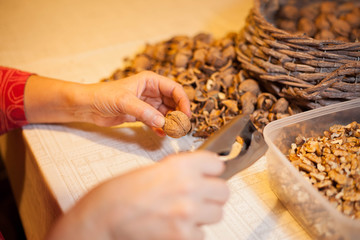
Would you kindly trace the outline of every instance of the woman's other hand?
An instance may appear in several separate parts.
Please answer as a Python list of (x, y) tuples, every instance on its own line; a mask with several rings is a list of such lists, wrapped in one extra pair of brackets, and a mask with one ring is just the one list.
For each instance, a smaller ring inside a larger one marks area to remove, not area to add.
[(229, 191), (225, 181), (217, 177), (224, 171), (224, 165), (214, 153), (200, 151), (192, 153), (185, 153), (168, 156), (159, 163), (132, 171), (124, 175), (114, 178), (103, 183), (84, 196), (70, 211), (64, 215), (56, 225), (51, 235), (55, 239), (67, 239), (68, 235), (75, 239), (128, 239), (141, 240), (146, 239), (150, 240), (169, 239), (204, 239), (201, 225), (216, 223), (221, 219), (223, 206), (229, 197)]

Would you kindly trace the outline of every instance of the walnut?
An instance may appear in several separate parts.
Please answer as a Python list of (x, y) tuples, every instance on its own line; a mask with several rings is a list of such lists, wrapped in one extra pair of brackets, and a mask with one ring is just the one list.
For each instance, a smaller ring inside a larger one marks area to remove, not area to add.
[(310, 20), (314, 21), (315, 19), (319, 14), (319, 9), (316, 4), (310, 4), (305, 6), (300, 9), (300, 16), (303, 17), (308, 18)]
[[(345, 42), (356, 42), (359, 40), (360, 24), (360, 11), (359, 2), (347, 1), (317, 1), (313, 3), (309, 3), (302, 6), (290, 5), (295, 3), (296, 1), (290, 4), (286, 4), (279, 8), (274, 20), (277, 26), (283, 30), (293, 33), (306, 35), (306, 36), (320, 40), (333, 40)], [(300, 7), (297, 11), (296, 7)]]
[(305, 18), (301, 18), (298, 23), (298, 31), (301, 32), (305, 33), (307, 36), (311, 37), (315, 35), (316, 31), (316, 27), (312, 20), (309, 19), (304, 17)]
[(282, 19), (277, 22), (279, 23), (277, 23), (280, 28), (291, 33), (297, 32), (296, 31), (296, 22), (292, 20)]
[(169, 112), (166, 114), (165, 123), (163, 129), (168, 136), (175, 138), (179, 138), (186, 135), (190, 130), (191, 129), (191, 125), (190, 120), (187, 115), (180, 111), (171, 111), (173, 112)]
[(352, 13), (348, 13), (344, 16), (343, 20), (345, 20), (353, 29), (356, 28), (360, 27), (360, 17), (354, 12), (350, 12)]
[(323, 30), (327, 29), (326, 30), (330, 29), (330, 24), (328, 20), (328, 18), (326, 14), (320, 14), (315, 20), (315, 24), (319, 31), (320, 30)]
[(338, 6), (337, 10), (338, 14), (342, 14), (351, 12), (352, 10), (356, 8), (355, 4), (352, 2), (345, 2), (347, 3), (343, 3)]
[(242, 107), (242, 113), (245, 114), (250, 114), (254, 112), (255, 108), (255, 104), (257, 101), (257, 97), (250, 91), (249, 91), (242, 95), (240, 99)]
[[(271, 112), (272, 105), (276, 102), (277, 98), (274, 96), (264, 98), (258, 82), (253, 79), (246, 71), (242, 69), (238, 60), (238, 33), (230, 33), (219, 39), (215, 39), (211, 34), (201, 33), (192, 37), (182, 36), (175, 36), (169, 39), (152, 44), (147, 44), (143, 52), (137, 54), (135, 57), (126, 59), (127, 64), (125, 68), (118, 69), (110, 78), (102, 80), (107, 81), (116, 80), (136, 74), (145, 69), (152, 71), (169, 78), (182, 85), (191, 103), (190, 107), (192, 112), (192, 116), (190, 120), (191, 124), (192, 135), (195, 137), (207, 138), (238, 114), (245, 113), (254, 113), (253, 119), (255, 124), (260, 130), (271, 121), (300, 112), (300, 109), (290, 105), (286, 111), (281, 113), (274, 108), (276, 112)], [(255, 99), (259, 97), (261, 104), (254, 104)], [(259, 107), (266, 107), (266, 109), (256, 109)], [(244, 105), (246, 109), (242, 109)]]
[(299, 16), (299, 11), (297, 7), (293, 5), (284, 5), (280, 10), (280, 16), (286, 19), (293, 20), (297, 20), (297, 19)]
[(285, 113), (288, 108), (289, 104), (287, 100), (284, 98), (280, 98), (273, 104), (272, 108), (272, 112), (277, 113)]
[(236, 54), (234, 46), (231, 45), (227, 47), (223, 50), (222, 55), (223, 53), (223, 58), (227, 59), (231, 59), (235, 58)]
[(359, 41), (360, 37), (360, 28), (358, 29), (353, 29), (350, 36), (351, 40), (351, 41), (356, 42), (354, 41)]
[(336, 19), (332, 21), (332, 31), (335, 33), (340, 35), (341, 36), (347, 37), (351, 31), (351, 27), (349, 23), (344, 20), (340, 19)]
[(150, 69), (151, 65), (151, 62), (149, 58), (144, 55), (138, 55), (134, 60), (134, 68), (135, 68), (139, 71), (146, 70)]
[(319, 32), (319, 33), (315, 35), (315, 39), (322, 40), (331, 40), (335, 39), (335, 36), (333, 32), (329, 30), (325, 29), (324, 29)]
[(260, 88), (258, 82), (252, 79), (247, 79), (240, 83), (239, 87), (239, 91), (240, 93), (251, 92), (256, 96), (258, 96), (260, 92)]
[(323, 13), (331, 13), (335, 12), (337, 5), (337, 3), (335, 2), (325, 1), (320, 4), (320, 11)]
[(189, 57), (186, 55), (182, 53), (179, 53), (175, 55), (175, 64), (173, 64), (177, 67), (182, 68), (180, 67), (185, 68), (188, 63)]

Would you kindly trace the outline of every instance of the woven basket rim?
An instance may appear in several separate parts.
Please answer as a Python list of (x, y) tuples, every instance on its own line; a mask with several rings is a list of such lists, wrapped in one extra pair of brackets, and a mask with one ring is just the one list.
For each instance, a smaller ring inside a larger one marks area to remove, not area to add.
[(267, 90), (278, 95), (278, 96), (299, 101), (302, 106), (308, 108), (315, 108), (319, 106), (328, 105), (332, 103), (356, 98), (360, 97), (360, 42), (346, 42), (334, 40), (318, 40), (302, 34), (293, 34), (278, 28), (267, 20), (264, 12), (266, 7), (270, 17), (278, 10), (280, 5), (274, 6), (269, 5), (263, 6), (265, 4), (278, 3), (278, 1), (254, 0), (254, 5), (249, 14), (239, 39), (237, 51), (238, 57), (242, 67), (249, 72), (250, 75), (262, 82)]
[[(273, 24), (268, 21), (264, 15), (262, 8), (262, 3), (267, 0), (254, 0), (254, 6), (252, 10), (255, 16), (259, 18), (259, 19), (267, 28), (266, 30), (276, 33), (281, 34), (282, 39), (283, 38), (290, 39), (298, 39), (307, 40), (309, 45), (310, 44), (314, 44), (315, 46), (332, 45), (340, 45), (342, 46), (338, 48), (344, 49), (343, 45), (347, 47), (345, 48), (360, 47), (360, 42), (347, 42), (336, 40), (320, 40), (307, 36), (303, 34), (290, 33), (277, 27)], [(278, 3), (280, 2), (278, 1), (274, 1)]]

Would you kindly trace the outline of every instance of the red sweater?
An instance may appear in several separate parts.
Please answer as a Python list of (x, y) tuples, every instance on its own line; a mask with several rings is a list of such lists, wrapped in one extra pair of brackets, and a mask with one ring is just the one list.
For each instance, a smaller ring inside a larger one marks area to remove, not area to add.
[(26, 82), (31, 73), (25, 72), (18, 70), (10, 68), (0, 66), (0, 134), (3, 134), (15, 128), (18, 128), (28, 124), (25, 114), (24, 107), (24, 90)]

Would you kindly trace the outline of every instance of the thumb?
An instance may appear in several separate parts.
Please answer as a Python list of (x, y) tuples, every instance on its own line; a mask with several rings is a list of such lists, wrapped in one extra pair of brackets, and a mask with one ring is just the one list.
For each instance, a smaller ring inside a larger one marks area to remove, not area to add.
[(151, 127), (159, 128), (163, 127), (165, 123), (165, 119), (162, 113), (161, 113), (153, 107), (147, 103), (141, 100), (135, 96), (132, 96), (129, 100), (127, 105), (124, 110), (125, 110), (126, 114), (133, 116), (138, 120), (142, 122)]

